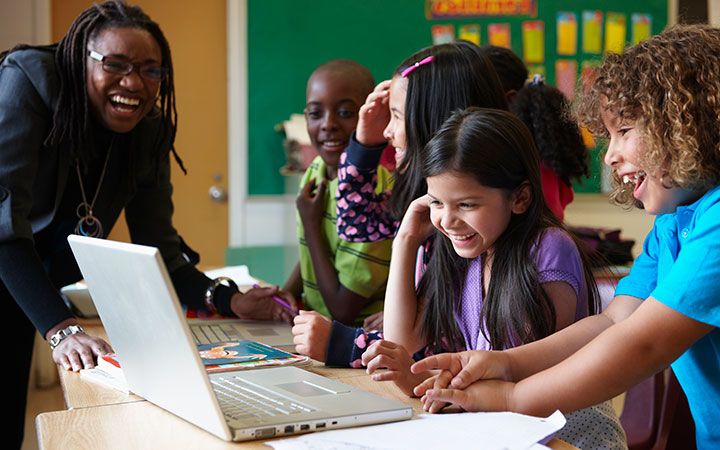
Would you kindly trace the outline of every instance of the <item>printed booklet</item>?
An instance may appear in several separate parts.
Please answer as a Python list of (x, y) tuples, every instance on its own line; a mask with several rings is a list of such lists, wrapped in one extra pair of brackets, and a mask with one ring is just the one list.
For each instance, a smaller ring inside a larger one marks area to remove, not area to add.
[(110, 387), (125, 393), (130, 393), (130, 391), (116, 355), (113, 353), (102, 355), (97, 358), (97, 366), (91, 369), (81, 369), (80, 374), (82, 379), (87, 380), (101, 384), (107, 387)]
[(306, 356), (296, 355), (256, 341), (245, 340), (206, 344), (198, 344), (198, 350), (208, 373), (282, 365), (303, 365), (309, 363), (310, 359)]
[[(296, 355), (256, 341), (245, 340), (206, 344), (198, 344), (197, 348), (208, 373), (212, 373), (284, 365), (307, 365), (311, 362), (308, 356)], [(115, 353), (98, 356), (96, 368), (90, 369), (84, 369), (80, 371), (81, 378), (113, 388), (126, 393), (130, 392), (118, 358)]]

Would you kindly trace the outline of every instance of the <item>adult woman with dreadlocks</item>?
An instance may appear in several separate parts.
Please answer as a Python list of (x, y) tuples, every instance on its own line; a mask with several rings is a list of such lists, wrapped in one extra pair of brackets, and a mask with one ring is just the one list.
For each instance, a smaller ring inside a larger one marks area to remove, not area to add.
[(49, 46), (18, 46), (0, 55), (0, 251), (0, 302), (14, 333), (9, 348), (12, 367), (5, 374), (11, 377), (10, 407), (18, 448), (22, 441), (27, 386), (35, 329), (51, 343), (54, 361), (66, 369), (93, 368), (95, 356), (111, 350), (102, 339), (85, 334), (61, 298), (57, 288), (82, 278), (65, 238), (74, 233), (104, 238), (124, 209), (132, 241), (159, 248), (182, 303), (190, 307), (215, 310), (227, 316), (291, 321), (290, 313), (271, 300), (278, 288), (258, 288), (244, 294), (204, 275), (195, 268), (192, 253), (173, 228), (170, 174), (170, 152), (184, 172), (184, 167), (173, 146), (177, 124), (170, 48), (160, 28), (141, 9), (116, 0), (94, 5), (80, 14), (60, 42)]

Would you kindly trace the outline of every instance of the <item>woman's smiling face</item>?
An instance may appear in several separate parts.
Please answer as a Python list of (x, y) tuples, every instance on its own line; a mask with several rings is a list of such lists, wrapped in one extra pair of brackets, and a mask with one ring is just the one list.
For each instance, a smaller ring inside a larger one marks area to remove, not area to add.
[(118, 133), (130, 132), (154, 106), (160, 85), (162, 79), (150, 79), (140, 74), (141, 68), (148, 66), (162, 66), (162, 60), (160, 46), (147, 30), (135, 28), (107, 28), (97, 33), (88, 43), (87, 52), (93, 51), (111, 61), (118, 61), (134, 64), (133, 71), (124, 75), (106, 71), (103, 67), (103, 63), (86, 55), (86, 78), (88, 101), (91, 114), (103, 127)]

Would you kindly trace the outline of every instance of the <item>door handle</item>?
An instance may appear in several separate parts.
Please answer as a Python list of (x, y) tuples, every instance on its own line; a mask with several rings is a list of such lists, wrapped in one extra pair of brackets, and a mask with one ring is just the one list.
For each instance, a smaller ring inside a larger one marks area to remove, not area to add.
[(211, 185), (208, 191), (209, 196), (212, 201), (218, 203), (226, 203), (228, 198), (228, 193), (226, 188), (220, 183), (222, 180), (222, 174), (215, 174), (213, 178), (214, 178), (215, 184)]

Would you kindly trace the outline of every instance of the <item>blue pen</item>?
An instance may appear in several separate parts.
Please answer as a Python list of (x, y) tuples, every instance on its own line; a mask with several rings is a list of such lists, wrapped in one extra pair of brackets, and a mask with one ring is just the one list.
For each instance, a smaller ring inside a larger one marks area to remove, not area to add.
[[(290, 304), (280, 297), (276, 295), (272, 295), (272, 299), (290, 312), (295, 315), (297, 314)], [(261, 286), (257, 284), (253, 284), (253, 288), (261, 288)]]

